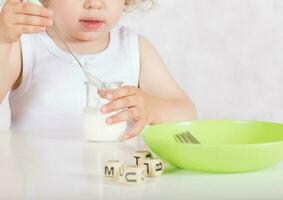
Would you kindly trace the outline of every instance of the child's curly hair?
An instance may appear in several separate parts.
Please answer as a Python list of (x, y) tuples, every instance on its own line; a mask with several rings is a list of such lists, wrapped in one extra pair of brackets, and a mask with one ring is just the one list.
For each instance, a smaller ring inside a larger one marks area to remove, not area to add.
[(156, 0), (125, 0), (125, 11), (131, 11), (135, 9), (137, 9), (141, 11), (147, 11), (154, 7), (156, 4)]
[[(125, 9), (123, 9), (127, 12), (129, 12), (136, 9), (142, 11), (147, 11), (151, 9), (156, 3), (156, 0), (125, 0)], [(50, 0), (41, 0), (41, 1), (44, 5), (48, 7), (50, 3)]]

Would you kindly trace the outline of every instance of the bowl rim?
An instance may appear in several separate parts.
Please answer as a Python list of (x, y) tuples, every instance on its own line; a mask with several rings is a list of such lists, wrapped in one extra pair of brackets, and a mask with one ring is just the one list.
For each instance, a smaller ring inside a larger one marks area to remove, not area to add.
[[(260, 123), (278, 125), (283, 127), (283, 123), (267, 121), (247, 120), (243, 120), (223, 119), (203, 119), (199, 120), (183, 121), (161, 123), (153, 125), (149, 125), (144, 128), (141, 133), (143, 140), (147, 143), (145, 138), (146, 130), (152, 127), (166, 126), (174, 124), (188, 124), (206, 122), (222, 122), (243, 123)], [(272, 146), (276, 145), (283, 144), (283, 140), (281, 141), (265, 142), (261, 143), (241, 144), (203, 144), (183, 143), (174, 143), (169, 142), (168, 144), (173, 145), (181, 145), (199, 148), (205, 147), (216, 148), (214, 147), (221, 148), (234, 148), (251, 147), (268, 146), (272, 145)], [(155, 140), (157, 139), (155, 138), (150, 138)]]

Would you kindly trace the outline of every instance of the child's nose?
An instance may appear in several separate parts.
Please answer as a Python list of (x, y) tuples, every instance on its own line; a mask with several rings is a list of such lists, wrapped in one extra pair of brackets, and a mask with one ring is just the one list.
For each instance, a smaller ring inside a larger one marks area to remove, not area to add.
[(88, 0), (86, 1), (85, 2), (84, 7), (87, 9), (101, 9), (103, 6), (103, 0)]

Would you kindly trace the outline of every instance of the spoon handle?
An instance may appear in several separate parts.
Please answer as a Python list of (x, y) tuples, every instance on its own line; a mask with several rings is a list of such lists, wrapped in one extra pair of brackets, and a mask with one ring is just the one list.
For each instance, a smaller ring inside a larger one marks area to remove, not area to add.
[[(99, 89), (104, 88), (104, 82), (99, 79), (89, 72), (87, 71), (85, 67), (76, 55), (69, 46), (56, 26), (54, 22), (53, 29), (54, 31), (57, 35), (61, 41), (67, 49), (69, 52), (74, 58), (77, 62), (81, 68), (88, 81), (92, 81)], [(41, 0), (39, 0), (39, 1), (43, 7), (44, 6), (44, 2)]]

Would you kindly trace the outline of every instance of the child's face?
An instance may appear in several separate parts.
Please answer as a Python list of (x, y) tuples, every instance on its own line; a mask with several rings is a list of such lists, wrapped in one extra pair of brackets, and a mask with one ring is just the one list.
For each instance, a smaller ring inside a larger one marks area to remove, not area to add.
[(96, 39), (108, 32), (114, 27), (119, 20), (123, 12), (125, 0), (63, 0), (50, 0), (50, 6), (54, 12), (54, 17), (55, 23), (59, 28), (63, 32), (74, 39), (87, 41)]

